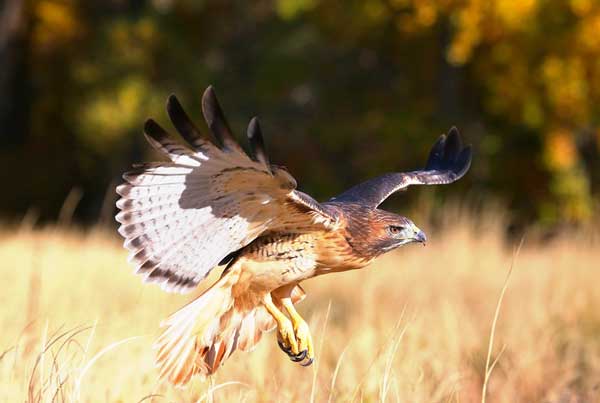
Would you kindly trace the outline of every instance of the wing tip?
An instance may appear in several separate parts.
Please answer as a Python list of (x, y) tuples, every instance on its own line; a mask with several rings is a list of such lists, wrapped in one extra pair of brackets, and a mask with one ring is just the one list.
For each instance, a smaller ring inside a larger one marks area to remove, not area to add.
[(472, 144), (463, 145), (461, 136), (458, 128), (453, 124), (448, 131), (446, 138), (446, 143), (444, 146), (444, 151), (442, 159), (451, 164), (450, 169), (454, 172), (456, 176), (455, 180), (461, 179), (469, 169), (472, 161)]
[(144, 134), (152, 146), (160, 149), (164, 140), (168, 138), (169, 136), (165, 129), (161, 126), (152, 118), (148, 118), (145, 122), (143, 128)]
[(172, 122), (173, 120), (173, 116), (178, 116), (183, 110), (182, 106), (177, 97), (175, 94), (170, 94), (167, 99), (166, 103), (166, 107), (167, 113), (171, 119)]
[(458, 129), (455, 125), (451, 126), (447, 134), (449, 136), (460, 136), (460, 133)]
[(247, 128), (247, 136), (249, 140), (251, 147), (259, 146), (260, 148), (264, 144), (263, 139), (262, 130), (258, 119), (255, 115), (250, 121)]
[(167, 98), (167, 109), (169, 106), (169, 104), (174, 103), (179, 103), (179, 102), (175, 94), (173, 93), (171, 93)]
[(166, 106), (167, 113), (173, 125), (185, 141), (196, 151), (205, 151), (209, 146), (207, 141), (203, 140), (201, 132), (192, 121), (178, 99), (173, 93), (168, 98)]
[(202, 108), (203, 114), (206, 120), (209, 127), (212, 125), (216, 118), (217, 112), (217, 108), (220, 108), (216, 94), (212, 85), (208, 85), (203, 94), (202, 99)]
[(248, 125), (247, 132), (247, 136), (249, 140), (251, 155), (252, 159), (261, 163), (271, 172), (270, 164), (268, 156), (266, 152), (262, 131), (258, 117), (254, 116), (250, 121)]
[(253, 116), (250, 121), (248, 125), (247, 134), (248, 138), (252, 139), (257, 133), (258, 130), (259, 134), (260, 134), (261, 129), (260, 128), (260, 124), (259, 120), (257, 116)]
[(144, 123), (143, 129), (145, 133), (149, 134), (157, 130), (157, 128), (160, 128), (160, 125), (152, 118), (147, 118), (145, 122)]
[(451, 172), (453, 176), (452, 182), (461, 178), (470, 169), (472, 158), (472, 146), (463, 144), (458, 128), (453, 124), (446, 134), (442, 134), (434, 144), (431, 149), (426, 165), (425, 170), (446, 170)]
[(204, 92), (202, 99), (202, 109), (205, 120), (216, 141), (219, 148), (224, 151), (234, 151), (243, 152), (243, 151), (236, 141), (222, 109), (212, 85), (209, 85)]
[(444, 147), (444, 159), (449, 160), (455, 160), (458, 155), (462, 149), (462, 143), (460, 135), (458, 131), (455, 126), (451, 126), (453, 127), (448, 131)]

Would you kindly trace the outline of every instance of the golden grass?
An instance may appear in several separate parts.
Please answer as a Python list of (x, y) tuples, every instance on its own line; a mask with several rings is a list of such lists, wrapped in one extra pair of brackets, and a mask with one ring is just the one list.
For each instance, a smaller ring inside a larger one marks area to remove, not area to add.
[[(329, 275), (304, 283), (308, 297), (298, 308), (310, 322), (319, 357), (313, 366), (305, 369), (291, 362), (277, 348), (274, 334), (269, 334), (253, 353), (236, 353), (209, 383), (195, 382), (185, 390), (157, 384), (152, 346), (160, 320), (192, 297), (167, 294), (152, 285), (143, 285), (126, 263), (126, 255), (116, 235), (96, 230), (86, 233), (70, 230), (25, 230), (0, 233), (0, 274), (2, 281), (0, 325), (0, 401), (69, 401), (152, 402), (223, 401), (318, 401), (481, 402), (491, 327), (499, 295), (512, 260), (514, 245), (504, 245), (498, 223), (461, 219), (461, 224), (445, 231), (428, 231), (432, 242), (425, 247), (407, 246), (361, 271)], [(487, 385), (487, 402), (598, 402), (600, 390), (600, 243), (573, 236), (538, 247), (525, 240), (500, 309), (488, 369), (502, 351)]]

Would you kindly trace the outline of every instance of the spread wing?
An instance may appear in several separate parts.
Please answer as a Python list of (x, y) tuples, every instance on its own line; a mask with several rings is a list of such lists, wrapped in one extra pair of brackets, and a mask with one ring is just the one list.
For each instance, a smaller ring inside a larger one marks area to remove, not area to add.
[(447, 135), (442, 135), (432, 147), (425, 169), (410, 172), (390, 173), (380, 176), (357, 185), (330, 200), (338, 202), (354, 202), (370, 206), (375, 208), (395, 192), (404, 190), (411, 185), (431, 185), (451, 183), (461, 178), (469, 169), (471, 162), (472, 154), (470, 145), (463, 148), (458, 130), (453, 126)]
[(213, 91), (210, 86), (204, 93), (202, 103), (204, 117), (215, 139), (214, 144), (204, 137), (188, 117), (175, 97), (171, 95), (167, 104), (167, 111), (174, 126), (191, 147), (186, 147), (169, 137), (166, 131), (151, 119), (146, 122), (145, 133), (150, 144), (171, 161), (137, 165), (123, 176), (125, 183), (117, 187), (119, 212), (115, 218), (120, 223), (119, 232), (125, 239), (124, 246), (131, 251), (129, 259), (148, 282), (159, 282), (165, 290), (184, 292), (192, 289), (216, 266), (227, 256), (247, 245), (263, 233), (282, 231), (299, 232), (334, 226), (337, 220), (335, 213), (305, 194), (296, 190), (296, 180), (282, 168), (270, 164), (264, 148), (260, 127), (255, 117), (249, 124), (248, 133), (252, 155), (248, 156), (234, 139)]

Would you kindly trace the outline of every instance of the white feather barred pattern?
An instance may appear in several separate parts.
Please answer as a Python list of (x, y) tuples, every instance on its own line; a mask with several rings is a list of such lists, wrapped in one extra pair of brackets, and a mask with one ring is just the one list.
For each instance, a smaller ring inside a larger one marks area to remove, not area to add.
[[(145, 133), (150, 145), (169, 158), (170, 162), (137, 165), (123, 176), (125, 183), (117, 187), (117, 192), (121, 197), (116, 206), (121, 210), (115, 218), (121, 225), (118, 232), (125, 238), (124, 246), (130, 251), (129, 259), (146, 281), (159, 283), (163, 289), (173, 292), (187, 292), (194, 288), (223, 258), (247, 245), (264, 232), (291, 229), (302, 231), (330, 225), (336, 221), (336, 217), (331, 215), (309, 196), (295, 190), (296, 180), (283, 169), (270, 165), (262, 148), (262, 139), (257, 121), (253, 120), (253, 132), (248, 136), (257, 143), (259, 158), (251, 158), (238, 146), (234, 146), (231, 138), (222, 139), (223, 133), (214, 133), (218, 143), (228, 145), (219, 147), (200, 136), (173, 96), (169, 101), (168, 108), (171, 119), (184, 138), (193, 146), (193, 150), (170, 138), (164, 129), (150, 119), (146, 124)], [(209, 125), (229, 128), (225, 123), (217, 124), (210, 111), (205, 111)]]

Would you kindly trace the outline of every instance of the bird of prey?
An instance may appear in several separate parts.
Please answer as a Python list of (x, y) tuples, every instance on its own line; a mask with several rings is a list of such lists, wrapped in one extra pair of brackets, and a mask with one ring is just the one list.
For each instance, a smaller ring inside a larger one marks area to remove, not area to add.
[(308, 325), (293, 306), (306, 296), (300, 284), (304, 280), (327, 273), (363, 268), (379, 255), (411, 242), (425, 243), (426, 235), (408, 218), (377, 208), (381, 203), (393, 193), (414, 185), (448, 184), (461, 178), (471, 166), (471, 148), (463, 147), (456, 127), (441, 136), (433, 146), (425, 168), (411, 172), (391, 173), (366, 181), (323, 203), (296, 189), (296, 181), (286, 169), (269, 162), (258, 120), (253, 117), (247, 129), (251, 153), (246, 153), (235, 140), (212, 88), (208, 86), (202, 98), (203, 115), (213, 136), (212, 142), (193, 124), (174, 95), (168, 98), (167, 111), (172, 123), (187, 144), (176, 141), (152, 119), (146, 121), (144, 129), (147, 141), (170, 161), (135, 165), (133, 170), (124, 174), (124, 183), (117, 187), (119, 232), (125, 239), (124, 245), (130, 252), (129, 260), (146, 282), (158, 283), (166, 291), (183, 293), (194, 289), (216, 266), (226, 266), (219, 279), (197, 298), (163, 321), (164, 331), (155, 344), (160, 377), (178, 386), (186, 385), (195, 374), (203, 378), (215, 372), (235, 350), (250, 351), (259, 341), (263, 333), (277, 328), (278, 345), (295, 361), (306, 366), (314, 361), (314, 348)]

